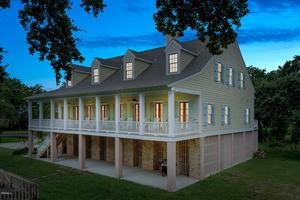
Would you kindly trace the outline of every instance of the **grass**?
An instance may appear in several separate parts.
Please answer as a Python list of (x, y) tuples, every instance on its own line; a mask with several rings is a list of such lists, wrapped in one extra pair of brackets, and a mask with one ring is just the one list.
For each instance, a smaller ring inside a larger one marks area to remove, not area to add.
[[(0, 143), (4, 143), (17, 142), (21, 142), (26, 141), (26, 138), (19, 138), (13, 137), (14, 135), (27, 134), (28, 134), (28, 131), (24, 130), (17, 130), (13, 131), (2, 131), (0, 134)], [(1, 137), (1, 134), (6, 135), (12, 135), (12, 137)]]
[(12, 155), (12, 151), (6, 149), (0, 148), (0, 168), (17, 174), (27, 178), (39, 184), (40, 195), (40, 199), (70, 199), (74, 200), (78, 199), (82, 200), (87, 199), (174, 199), (203, 199), (216, 200), (220, 199), (225, 200), (238, 200), (242, 199), (251, 200), (289, 200), (300, 199), (300, 153), (286, 148), (278, 147), (272, 148), (264, 146), (268, 158), (262, 160), (257, 158), (253, 159), (217, 174), (175, 193), (170, 193), (157, 189), (111, 178), (56, 165), (16, 155)]

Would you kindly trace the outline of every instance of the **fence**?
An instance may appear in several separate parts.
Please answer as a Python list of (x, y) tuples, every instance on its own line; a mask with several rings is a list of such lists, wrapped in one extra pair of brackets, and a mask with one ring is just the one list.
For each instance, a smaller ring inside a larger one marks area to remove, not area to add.
[(38, 188), (37, 184), (31, 182), (23, 178), (7, 172), (0, 170), (0, 199), (3, 200), (37, 200), (38, 198)]

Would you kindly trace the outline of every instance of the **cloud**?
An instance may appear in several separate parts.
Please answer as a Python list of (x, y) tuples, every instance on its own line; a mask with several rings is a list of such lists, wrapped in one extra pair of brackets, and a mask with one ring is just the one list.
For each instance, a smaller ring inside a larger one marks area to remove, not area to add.
[(291, 41), (295, 40), (300, 39), (300, 28), (290, 29), (272, 29), (264, 28), (266, 29), (258, 28), (256, 29), (241, 29), (238, 34), (238, 41), (241, 43), (245, 43), (264, 42), (278, 42)]
[(300, 5), (299, 0), (250, 0), (249, 3), (250, 11), (253, 12), (266, 12), (279, 11), (283, 11), (283, 10), (292, 8), (296, 7), (300, 7)]

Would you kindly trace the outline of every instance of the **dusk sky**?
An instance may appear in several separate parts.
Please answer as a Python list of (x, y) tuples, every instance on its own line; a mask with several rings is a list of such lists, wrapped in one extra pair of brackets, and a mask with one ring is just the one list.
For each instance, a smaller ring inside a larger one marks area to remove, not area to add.
[[(136, 50), (143, 50), (164, 45), (165, 41), (163, 36), (156, 31), (152, 16), (156, 10), (155, 5), (155, 0), (142, 0), (138, 1), (122, 0), (105, 0), (107, 6), (102, 14), (97, 18), (87, 14), (79, 7), (79, 2), (74, 0), (73, 3), (73, 9), (69, 11), (71, 17), (79, 27), (87, 31), (75, 34), (81, 41), (77, 44), (85, 60), (82, 64), (89, 67), (94, 57), (98, 57), (107, 58), (123, 54), (130, 48)], [(286, 61), (291, 59), (296, 55), (300, 55), (300, 0), (249, 0), (250, 13), (242, 19), (242, 26), (239, 31), (238, 41), (247, 66), (251, 65), (270, 70), (275, 69)], [(48, 90), (56, 88), (55, 77), (54, 72), (48, 62), (40, 62), (37, 56), (31, 56), (28, 52), (28, 46), (26, 42), (26, 37), (17, 17), (17, 10), (21, 8), (20, 1), (12, 0), (12, 4), (11, 8), (0, 11), (0, 23), (1, 27), (0, 38), (0, 46), (5, 48), (8, 52), (5, 56), (4, 62), (9, 65), (7, 70), (12, 76), (17, 78), (30, 85), (41, 84)], [(194, 33), (188, 32), (181, 40), (187, 40), (194, 39)]]

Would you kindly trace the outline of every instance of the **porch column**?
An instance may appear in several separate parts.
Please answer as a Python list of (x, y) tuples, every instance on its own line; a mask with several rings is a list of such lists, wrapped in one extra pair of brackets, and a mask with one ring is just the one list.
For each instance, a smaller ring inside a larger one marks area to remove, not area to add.
[(176, 142), (167, 142), (167, 190), (170, 192), (172, 192), (176, 190)]
[(100, 123), (100, 106), (101, 108), (100, 104), (101, 104), (100, 100), (100, 96), (96, 96), (95, 99), (95, 113), (96, 129), (97, 133), (100, 129), (100, 125), (99, 127)]
[(200, 144), (200, 180), (204, 179), (205, 174), (204, 167), (204, 161), (205, 163), (204, 158), (204, 154), (205, 156), (204, 151), (204, 137), (199, 138), (200, 142), (199, 140)]
[(78, 134), (79, 139), (78, 141), (79, 143), (78, 148), (79, 146), (78, 151), (79, 165), (80, 169), (84, 169), (86, 166), (86, 136), (81, 134), (79, 136)]
[(176, 136), (175, 135), (175, 118), (174, 120), (175, 116), (174, 105), (174, 100), (175, 92), (173, 90), (169, 90), (168, 93), (168, 133), (170, 137)]
[(79, 100), (79, 107), (78, 105), (79, 109), (79, 130), (83, 129), (82, 128), (83, 113), (83, 101), (82, 97), (79, 97), (78, 102)]
[(115, 140), (115, 174), (116, 178), (121, 178), (122, 176), (123, 161), (122, 156), (122, 139), (116, 137)]
[(54, 100), (51, 100), (50, 103), (50, 125), (52, 129), (53, 127), (54, 113), (54, 109), (55, 103), (54, 105)]
[(145, 114), (145, 97), (143, 93), (140, 93), (139, 96), (139, 134), (143, 135), (144, 134), (144, 130)]
[(51, 158), (51, 162), (55, 162), (57, 158), (57, 146), (56, 133), (52, 132), (50, 132), (50, 150)]
[(34, 147), (33, 135), (32, 131), (29, 131), (28, 136), (28, 156), (31, 157), (33, 152), (33, 147), (34, 149), (33, 145)]
[(41, 101), (39, 101), (38, 105), (39, 103), (39, 128), (42, 128), (42, 124), (43, 114), (43, 102)]
[(120, 112), (120, 97), (119, 95), (115, 95), (115, 130), (117, 134), (119, 132), (119, 128)]
[(66, 99), (64, 99), (64, 130), (68, 129), (67, 128), (68, 114), (68, 100)]
[(198, 95), (198, 107), (199, 115), (198, 113), (199, 118), (198, 125), (200, 134), (202, 134), (203, 118), (203, 109), (202, 96), (200, 95)]
[(28, 101), (28, 126), (30, 129), (32, 117), (32, 102), (30, 101)]

